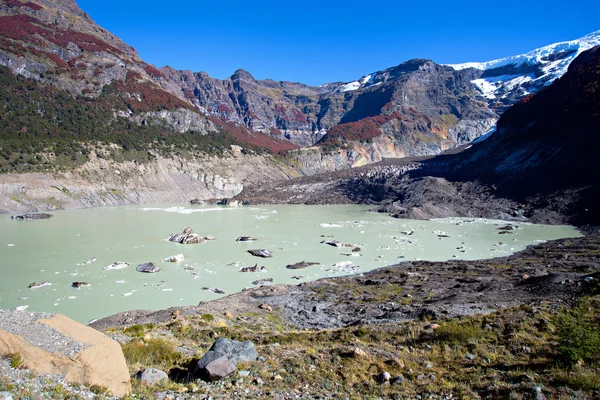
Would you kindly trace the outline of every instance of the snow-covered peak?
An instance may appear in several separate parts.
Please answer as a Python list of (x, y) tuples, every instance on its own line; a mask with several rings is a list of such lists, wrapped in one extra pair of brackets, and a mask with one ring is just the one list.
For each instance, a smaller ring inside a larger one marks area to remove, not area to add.
[(457, 70), (469, 68), (473, 68), (481, 70), (487, 70), (504, 67), (510, 65), (519, 66), (525, 64), (535, 64), (540, 63), (545, 64), (552, 63), (553, 56), (563, 53), (573, 52), (563, 59), (569, 59), (567, 65), (582, 52), (596, 46), (600, 45), (600, 31), (596, 31), (585, 36), (579, 39), (552, 44), (541, 48), (536, 49), (528, 53), (504, 58), (486, 62), (470, 62), (459, 64), (445, 64)]

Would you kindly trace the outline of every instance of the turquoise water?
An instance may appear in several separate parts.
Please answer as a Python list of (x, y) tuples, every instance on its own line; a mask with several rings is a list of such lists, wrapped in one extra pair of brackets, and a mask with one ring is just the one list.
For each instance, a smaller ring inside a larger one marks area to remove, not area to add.
[[(50, 220), (16, 221), (7, 216), (0, 217), (0, 308), (14, 308), (61, 313), (84, 323), (122, 311), (134, 309), (158, 309), (181, 305), (190, 305), (224, 296), (202, 288), (216, 288), (230, 294), (252, 286), (254, 280), (272, 278), (274, 283), (296, 284), (303, 281), (362, 272), (408, 260), (476, 259), (505, 256), (540, 241), (580, 235), (574, 227), (519, 224), (514, 234), (500, 235), (498, 229), (507, 222), (472, 219), (451, 219), (435, 221), (418, 221), (394, 219), (386, 215), (366, 211), (364, 207), (352, 205), (320, 206), (286, 205), (231, 208), (226, 206), (165, 205), (98, 208), (54, 212)], [(201, 236), (213, 236), (215, 240), (197, 244), (184, 245), (163, 240), (168, 234), (181, 232), (188, 226)], [(151, 261), (162, 270), (158, 274), (136, 273), (136, 265)], [(273, 252), (273, 258), (258, 258), (247, 253), (248, 249), (267, 249)], [(301, 261), (316, 262), (320, 264), (297, 270), (285, 269), (286, 265)], [(127, 268), (112, 270), (102, 269), (117, 261), (131, 263)], [(240, 268), (255, 265), (267, 267), (263, 272), (239, 272)], [(185, 259), (175, 264), (161, 260), (182, 253)], [(335, 247), (323, 244), (323, 240), (336, 240), (350, 247)], [(30, 290), (29, 283), (48, 281), (52, 284)], [(251, 236), (259, 240), (253, 242), (235, 242), (239, 236)], [(91, 283), (88, 287), (71, 288), (75, 281)]]

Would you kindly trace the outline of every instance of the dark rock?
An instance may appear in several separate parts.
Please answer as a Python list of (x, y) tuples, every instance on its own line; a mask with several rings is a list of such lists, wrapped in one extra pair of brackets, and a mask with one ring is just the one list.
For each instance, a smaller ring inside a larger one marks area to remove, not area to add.
[(248, 250), (248, 252), (254, 256), (266, 258), (268, 258), (272, 257), (272, 255), (271, 251), (263, 249), (258, 249), (254, 250)]
[(314, 262), (310, 262), (302, 261), (297, 263), (288, 265), (286, 267), (287, 269), (291, 269), (295, 270), (296, 269), (301, 269), (306, 268), (313, 265), (317, 265), (320, 263)]
[(241, 268), (240, 271), (241, 272), (255, 272), (264, 271), (268, 270), (263, 266), (259, 268), (257, 264), (253, 265), (255, 266), (250, 266)]
[(74, 288), (80, 289), (78, 288), (83, 287), (91, 286), (91, 284), (87, 282), (73, 282), (72, 285), (73, 289)]
[(160, 268), (156, 267), (153, 263), (149, 262), (148, 263), (144, 263), (140, 264), (136, 267), (136, 271), (138, 272), (149, 273), (156, 273), (160, 271)]
[(136, 379), (149, 385), (157, 384), (166, 379), (168, 379), (168, 375), (164, 371), (153, 368), (147, 368), (142, 370), (141, 370), (136, 373)]
[(196, 365), (195, 374), (208, 381), (215, 381), (225, 377), (236, 371), (238, 362), (251, 362), (257, 360), (258, 354), (253, 343), (249, 341), (241, 342), (224, 338), (219, 338), (212, 346), (207, 353), (203, 355)]
[(225, 354), (233, 363), (244, 362), (249, 362), (256, 361), (258, 357), (258, 354), (252, 341), (247, 341), (241, 342), (225, 338), (219, 338), (212, 346), (209, 350)]
[(390, 381), (391, 385), (399, 386), (403, 384), (405, 379), (403, 376), (404, 375), (400, 375), (394, 378)]
[(383, 371), (376, 377), (376, 381), (381, 384), (385, 383), (389, 381), (391, 377), (389, 373), (387, 371)]
[(29, 213), (27, 214), (20, 214), (12, 216), (11, 218), (16, 220), (35, 219), (33, 220), (42, 219), (47, 219), (52, 217), (52, 215), (51, 214), (43, 213), (37, 213), (33, 214)]
[(265, 279), (261, 279), (253, 281), (252, 284), (261, 286), (267, 284), (271, 283), (273, 282), (273, 278), (263, 278)]
[(241, 242), (251, 241), (255, 241), (258, 240), (249, 236), (241, 236), (237, 238), (236, 241)]
[(223, 290), (216, 288), (203, 287), (202, 290), (209, 291), (213, 293), (220, 294), (225, 294), (225, 292)]
[(193, 244), (202, 243), (207, 240), (211, 240), (214, 238), (208, 237), (203, 237), (193, 232), (191, 228), (187, 226), (182, 233), (176, 234), (171, 234), (164, 238), (165, 240), (178, 243), (185, 244)]
[(190, 201), (190, 204), (193, 205), (201, 205), (206, 204), (204, 200), (196, 199), (194, 199)]
[(195, 375), (206, 381), (213, 382), (224, 378), (231, 374), (237, 370), (236, 364), (229, 359), (225, 354), (209, 350), (197, 363), (195, 371)]

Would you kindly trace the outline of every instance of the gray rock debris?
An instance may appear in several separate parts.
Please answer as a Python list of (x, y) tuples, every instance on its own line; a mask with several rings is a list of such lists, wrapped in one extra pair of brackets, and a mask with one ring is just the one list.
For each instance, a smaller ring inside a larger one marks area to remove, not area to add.
[(140, 381), (145, 383), (151, 385), (157, 384), (163, 380), (168, 379), (168, 375), (164, 371), (153, 368), (148, 368), (141, 370), (136, 373), (136, 379), (140, 380)]
[(44, 324), (35, 321), (52, 317), (52, 314), (40, 312), (24, 312), (16, 310), (0, 310), (0, 329), (21, 336), (28, 342), (37, 346), (49, 353), (58, 352), (66, 356), (70, 356), (76, 354), (88, 346), (73, 340), (59, 331)]

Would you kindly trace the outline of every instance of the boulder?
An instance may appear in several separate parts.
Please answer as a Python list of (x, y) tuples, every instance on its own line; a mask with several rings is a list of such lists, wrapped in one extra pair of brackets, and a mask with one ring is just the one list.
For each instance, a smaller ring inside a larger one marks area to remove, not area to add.
[(236, 364), (235, 364), (224, 355), (213, 351), (208, 351), (198, 362), (196, 368), (196, 375), (202, 379), (211, 382), (223, 379), (237, 370)]
[(255, 348), (253, 343), (249, 341), (241, 342), (220, 337), (196, 364), (195, 374), (205, 381), (214, 381), (219, 380), (229, 375), (237, 370), (237, 363), (256, 361), (258, 357), (258, 353)]
[(191, 205), (201, 205), (206, 204), (204, 200), (198, 199), (192, 199), (190, 202)]
[(156, 267), (153, 263), (149, 262), (148, 263), (144, 263), (140, 264), (136, 267), (136, 271), (144, 273), (156, 273), (160, 271), (160, 268)]
[(153, 385), (159, 383), (163, 380), (168, 379), (168, 375), (164, 371), (153, 368), (148, 368), (141, 370), (136, 373), (136, 379), (149, 385)]
[(38, 313), (10, 310), (0, 310), (0, 357), (18, 353), (23, 361), (23, 366), (35, 373), (59, 375), (66, 381), (76, 384), (96, 385), (105, 387), (115, 396), (125, 396), (131, 392), (130, 377), (120, 345), (102, 333), (59, 314)]

